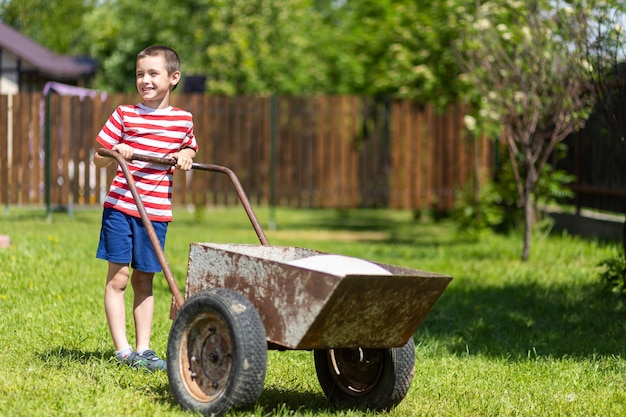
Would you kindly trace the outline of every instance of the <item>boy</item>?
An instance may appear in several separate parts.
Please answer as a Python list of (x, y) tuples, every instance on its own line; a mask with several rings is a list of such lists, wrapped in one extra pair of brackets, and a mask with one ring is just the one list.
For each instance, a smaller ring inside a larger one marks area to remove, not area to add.
[[(166, 370), (166, 362), (149, 349), (154, 308), (152, 286), (153, 274), (162, 270), (144, 227), (122, 171), (118, 168), (116, 176), (113, 180), (104, 203), (100, 240), (96, 257), (109, 261), (105, 290), (105, 310), (109, 328), (116, 351), (117, 360), (133, 367), (154, 370)], [(169, 157), (177, 160), (176, 167), (183, 170), (190, 170), (198, 148), (193, 129), (193, 119), (190, 113), (170, 106), (170, 95), (180, 80), (180, 61), (175, 51), (165, 46), (151, 46), (138, 53), (136, 63), (136, 87), (141, 99), (141, 104), (119, 106), (104, 125), (97, 138), (99, 146), (117, 151), (125, 158), (130, 158), (134, 153), (159, 157)], [(138, 190), (162, 247), (164, 247), (168, 223), (172, 220), (171, 202), (174, 167), (137, 161), (131, 161), (129, 166)], [(133, 312), (137, 350), (133, 350), (127, 339), (124, 298), (129, 276), (134, 292)], [(109, 166), (114, 160), (95, 153), (94, 161), (97, 167)], [(133, 270), (131, 277), (129, 263)]]

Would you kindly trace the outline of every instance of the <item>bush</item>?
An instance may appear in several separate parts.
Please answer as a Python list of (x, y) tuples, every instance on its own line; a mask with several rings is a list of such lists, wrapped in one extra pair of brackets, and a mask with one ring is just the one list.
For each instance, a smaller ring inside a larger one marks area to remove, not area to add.
[[(492, 181), (477, 186), (471, 181), (458, 193), (453, 216), (461, 231), (472, 234), (478, 233), (482, 230), (491, 229), (497, 232), (503, 233), (522, 228), (523, 210), (520, 205), (518, 192), (511, 164), (508, 158), (504, 158), (495, 169), (494, 177)], [(575, 196), (568, 185), (575, 181), (575, 177), (563, 170), (559, 170), (550, 164), (546, 164), (543, 168), (533, 194), (533, 204), (535, 215), (535, 227), (541, 231), (550, 230), (552, 225), (549, 218), (542, 219), (539, 207), (565, 202)], [(555, 150), (553, 159), (556, 162), (564, 157), (568, 148), (563, 144), (559, 144)]]
[(620, 294), (622, 296), (626, 296), (626, 259), (622, 253), (615, 253), (617, 254), (600, 262), (598, 266), (602, 268), (600, 275), (601, 280), (609, 286), (612, 292)]

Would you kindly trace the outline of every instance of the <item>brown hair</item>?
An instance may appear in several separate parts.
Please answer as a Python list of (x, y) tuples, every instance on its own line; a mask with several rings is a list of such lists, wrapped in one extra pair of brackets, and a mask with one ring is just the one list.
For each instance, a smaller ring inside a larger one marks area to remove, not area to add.
[[(168, 75), (180, 70), (180, 60), (178, 54), (172, 49), (166, 46), (158, 45), (149, 46), (137, 54), (137, 60), (150, 56), (163, 56), (165, 63), (166, 70), (168, 71)], [(175, 89), (177, 85), (173, 87)]]

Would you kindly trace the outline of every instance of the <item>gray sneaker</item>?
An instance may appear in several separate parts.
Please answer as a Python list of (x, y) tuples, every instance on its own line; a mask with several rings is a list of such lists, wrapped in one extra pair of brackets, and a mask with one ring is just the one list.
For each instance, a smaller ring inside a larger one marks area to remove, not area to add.
[(137, 368), (141, 368), (146, 369), (152, 371), (158, 371), (156, 370), (167, 371), (167, 365), (165, 361), (157, 356), (153, 350), (147, 350), (140, 354), (133, 352), (129, 358), (131, 362), (131, 366)]
[(118, 357), (116, 356), (117, 361), (122, 364), (130, 366), (133, 366), (133, 364), (137, 356), (137, 352), (133, 351), (128, 355), (123, 357)]

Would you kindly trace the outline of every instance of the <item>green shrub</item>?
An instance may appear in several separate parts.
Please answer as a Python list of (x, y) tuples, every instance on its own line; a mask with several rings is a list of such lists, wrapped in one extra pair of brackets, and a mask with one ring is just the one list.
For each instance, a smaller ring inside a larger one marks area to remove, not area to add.
[[(518, 230), (523, 226), (523, 210), (519, 203), (519, 197), (514, 174), (508, 157), (504, 157), (494, 170), (493, 180), (480, 185), (478, 191), (473, 180), (469, 181), (467, 185), (458, 193), (453, 216), (460, 230), (472, 234), (478, 233), (482, 230), (489, 229), (502, 233)], [(552, 225), (550, 219), (542, 217), (539, 207), (566, 202), (575, 196), (568, 185), (575, 181), (575, 176), (556, 168), (550, 164), (546, 164), (543, 168), (533, 194), (533, 204), (535, 216), (535, 227), (543, 232), (550, 230)], [(568, 148), (563, 144), (559, 144), (555, 150), (553, 158), (555, 163), (564, 157)]]
[(617, 253), (613, 256), (605, 259), (597, 265), (602, 268), (600, 275), (601, 280), (607, 284), (613, 292), (626, 297), (626, 259), (623, 254)]

